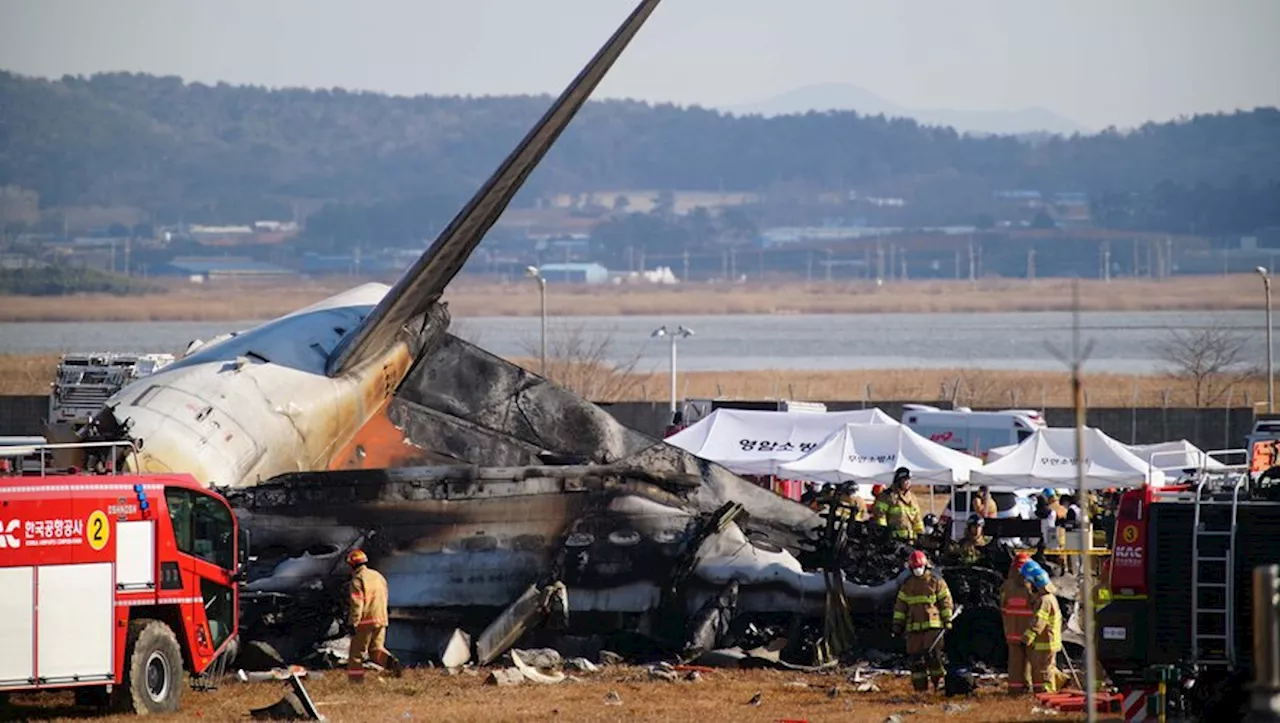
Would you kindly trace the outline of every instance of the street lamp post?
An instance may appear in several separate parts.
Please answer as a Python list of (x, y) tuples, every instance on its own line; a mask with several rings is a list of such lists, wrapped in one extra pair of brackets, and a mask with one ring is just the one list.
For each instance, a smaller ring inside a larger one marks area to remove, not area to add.
[(681, 337), (689, 337), (694, 335), (693, 331), (681, 325), (675, 331), (669, 331), (665, 325), (651, 332), (651, 337), (669, 337), (670, 341), (670, 410), (674, 418), (678, 408), (677, 401), (677, 339)]
[(526, 276), (534, 279), (539, 283), (541, 324), (540, 337), (540, 372), (542, 377), (546, 378), (547, 374), (547, 299), (546, 294), (547, 286), (546, 279), (542, 277), (538, 268), (529, 265), (526, 269)]
[(1267, 371), (1268, 387), (1267, 398), (1269, 415), (1275, 413), (1274, 373), (1273, 356), (1273, 342), (1272, 337), (1273, 333), (1270, 276), (1267, 268), (1260, 266), (1256, 269), (1262, 278), (1264, 285), (1266, 308), (1266, 319)]

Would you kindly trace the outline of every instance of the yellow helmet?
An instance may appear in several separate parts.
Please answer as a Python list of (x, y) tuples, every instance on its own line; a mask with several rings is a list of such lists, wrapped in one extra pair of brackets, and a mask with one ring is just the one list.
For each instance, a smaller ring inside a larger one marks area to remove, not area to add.
[(367, 555), (361, 549), (355, 549), (348, 554), (346, 559), (349, 565), (354, 568), (368, 563)]

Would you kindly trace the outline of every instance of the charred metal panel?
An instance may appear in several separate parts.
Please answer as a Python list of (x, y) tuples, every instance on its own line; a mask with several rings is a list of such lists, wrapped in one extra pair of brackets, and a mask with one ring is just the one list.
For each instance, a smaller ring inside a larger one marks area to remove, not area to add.
[[(479, 429), (535, 452), (545, 450), (598, 463), (613, 463), (657, 442), (618, 423), (611, 415), (590, 402), (488, 352), (450, 335), (412, 370), (397, 392), (397, 398), (438, 414), (433, 421), (443, 425), (450, 419), (456, 420), (448, 432), (427, 432), (422, 425), (413, 425), (417, 433), (432, 438), (444, 438), (448, 446), (436, 449), (473, 464), (495, 464), (481, 455), (492, 443), (476, 441), (472, 448), (464, 440), (477, 437)], [(435, 448), (411, 435), (409, 439), (428, 448)]]

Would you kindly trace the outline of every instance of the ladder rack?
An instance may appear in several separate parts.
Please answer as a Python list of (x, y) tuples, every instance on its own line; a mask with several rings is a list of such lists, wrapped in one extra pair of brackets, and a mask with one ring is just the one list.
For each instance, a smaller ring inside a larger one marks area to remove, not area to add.
[[(1201, 665), (1233, 668), (1236, 662), (1235, 639), (1235, 546), (1240, 493), (1248, 475), (1238, 475), (1232, 484), (1230, 500), (1205, 499), (1209, 480), (1202, 479), (1195, 488), (1192, 541), (1191, 631), (1193, 660)], [(1225, 514), (1205, 513), (1210, 508), (1228, 507)]]

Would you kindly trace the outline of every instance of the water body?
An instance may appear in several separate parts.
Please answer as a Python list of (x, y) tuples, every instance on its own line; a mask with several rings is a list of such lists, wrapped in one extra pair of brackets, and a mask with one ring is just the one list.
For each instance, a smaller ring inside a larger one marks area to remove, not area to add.
[[(1067, 312), (985, 314), (713, 315), (600, 317), (554, 317), (549, 320), (549, 347), (553, 356), (558, 341), (572, 330), (590, 341), (609, 337), (611, 355), (617, 362), (639, 357), (638, 371), (666, 370), (670, 351), (669, 339), (650, 337), (657, 327), (684, 325), (696, 333), (677, 342), (680, 370), (747, 370), (770, 369), (821, 370), (903, 368), (963, 368), (1057, 370), (1065, 368), (1048, 347), (1070, 352), (1073, 315)], [(1265, 363), (1265, 321), (1262, 311), (1177, 312), (1093, 312), (1080, 314), (1082, 341), (1094, 344), (1086, 368), (1093, 372), (1152, 373), (1165, 368), (1156, 347), (1170, 336), (1170, 331), (1217, 327), (1237, 330), (1246, 336), (1247, 361)], [(120, 322), (0, 323), (0, 353), (17, 354), (104, 351), (181, 351), (193, 339), (251, 327), (259, 321), (235, 322)], [(503, 357), (538, 355), (539, 318), (486, 317), (454, 320), (454, 332)]]

